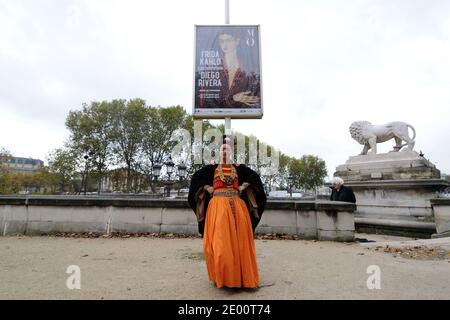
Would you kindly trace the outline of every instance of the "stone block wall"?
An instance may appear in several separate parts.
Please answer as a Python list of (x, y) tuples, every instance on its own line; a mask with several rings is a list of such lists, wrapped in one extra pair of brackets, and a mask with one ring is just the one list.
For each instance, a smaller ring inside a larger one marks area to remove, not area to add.
[[(160, 199), (116, 198), (57, 196), (1, 196), (0, 201), (0, 235), (26, 234), (33, 235), (39, 234), (92, 232), (101, 234), (118, 233), (167, 233), (197, 235), (198, 229), (196, 218), (185, 199)], [(357, 207), (353, 204), (327, 201), (269, 200), (261, 220), (255, 233), (279, 233), (293, 235), (306, 239), (353, 241), (355, 228), (353, 213)]]

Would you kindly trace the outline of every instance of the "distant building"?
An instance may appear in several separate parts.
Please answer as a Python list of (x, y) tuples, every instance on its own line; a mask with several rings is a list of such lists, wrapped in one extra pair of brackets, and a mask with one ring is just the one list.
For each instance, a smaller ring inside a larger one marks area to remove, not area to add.
[(44, 164), (43, 160), (29, 158), (17, 157), (9, 157), (4, 159), (0, 159), (0, 163), (10, 170), (14, 172), (33, 172), (39, 170)]

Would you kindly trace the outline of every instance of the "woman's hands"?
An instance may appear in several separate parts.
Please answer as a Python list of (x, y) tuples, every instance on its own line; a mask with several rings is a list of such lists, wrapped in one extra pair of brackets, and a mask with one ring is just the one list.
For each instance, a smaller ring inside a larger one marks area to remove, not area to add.
[[(211, 195), (213, 194), (214, 190), (214, 188), (212, 186), (206, 185), (203, 187), (205, 191), (206, 191)], [(240, 193), (247, 188), (250, 184), (248, 182), (244, 182), (241, 186), (238, 187), (238, 190)]]
[(238, 187), (238, 189), (240, 193), (247, 188), (250, 184), (248, 182), (244, 182), (241, 186)]
[(204, 186), (204, 190), (208, 192), (210, 195), (214, 192), (214, 188), (212, 186), (206, 185)]
[(256, 106), (256, 105), (259, 101), (259, 97), (249, 95), (250, 93), (250, 91), (245, 91), (247, 92), (241, 92), (234, 95), (233, 98), (234, 101), (239, 102), (251, 107)]

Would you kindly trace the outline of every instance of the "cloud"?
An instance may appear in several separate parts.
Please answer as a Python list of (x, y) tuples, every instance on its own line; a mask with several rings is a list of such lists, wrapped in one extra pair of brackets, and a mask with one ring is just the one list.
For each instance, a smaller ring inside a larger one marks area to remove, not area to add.
[[(377, 124), (398, 120), (409, 122), (417, 129), (417, 149), (421, 150), (445, 172), (450, 172), (450, 151), (442, 146), (443, 137), (449, 136), (450, 45), (450, 2), (444, 0), (364, 1), (360, 0), (338, 1), (231, 1), (231, 24), (261, 24), (263, 76), (264, 119), (260, 120), (232, 120), (232, 128), (247, 134), (253, 134), (287, 154), (299, 157), (304, 154), (315, 154), (326, 160), (330, 177), (336, 167), (360, 151), (361, 146), (350, 138), (348, 127), (354, 120), (367, 120)], [(43, 158), (50, 149), (60, 146), (68, 134), (63, 124), (69, 110), (81, 108), (82, 103), (97, 100), (142, 97), (151, 105), (182, 105), (191, 113), (192, 96), (194, 24), (222, 24), (224, 20), (224, 1), (138, 1), (96, 0), (74, 1), (69, 0), (15, 1), (0, 0), (0, 135), (0, 146), (6, 145), (17, 154)], [(388, 142), (380, 145), (382, 151), (390, 150), (392, 143)], [(22, 132), (34, 132), (26, 136)]]

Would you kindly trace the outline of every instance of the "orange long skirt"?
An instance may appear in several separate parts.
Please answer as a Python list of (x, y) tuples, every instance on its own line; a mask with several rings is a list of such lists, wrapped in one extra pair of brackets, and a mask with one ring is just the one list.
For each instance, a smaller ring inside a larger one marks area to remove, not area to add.
[(227, 196), (215, 195), (210, 201), (208, 206), (205, 224), (203, 246), (209, 279), (215, 282), (216, 287), (237, 287), (254, 288), (258, 287), (259, 279), (252, 225), (246, 204), (238, 195), (233, 196), (234, 202), (234, 209), (233, 211)]

